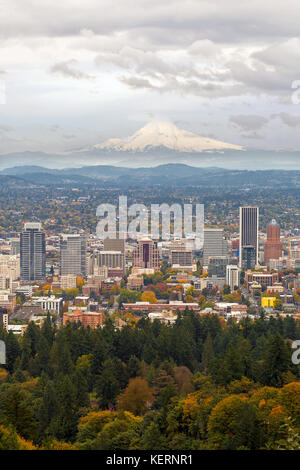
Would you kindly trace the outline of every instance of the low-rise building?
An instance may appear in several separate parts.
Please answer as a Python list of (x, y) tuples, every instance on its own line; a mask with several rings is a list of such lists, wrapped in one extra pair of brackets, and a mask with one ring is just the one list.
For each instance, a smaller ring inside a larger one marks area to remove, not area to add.
[(21, 325), (16, 325), (14, 324), (10, 325), (9, 323), (8, 328), (8, 332), (12, 331), (13, 334), (19, 334), (23, 336), (24, 332), (25, 332), (28, 325), (27, 324)]
[(274, 308), (275, 304), (276, 301), (278, 300), (277, 297), (267, 297), (263, 296), (261, 299), (261, 304), (262, 308)]
[(89, 296), (82, 296), (84, 295), (75, 297), (74, 303), (78, 306), (79, 305), (87, 305), (89, 300)]
[(148, 315), (149, 320), (152, 322), (155, 320), (158, 320), (163, 323), (168, 324), (173, 324), (175, 323), (177, 319), (177, 315), (175, 314), (170, 313), (170, 311), (164, 310), (161, 312), (150, 312)]
[(186, 309), (192, 310), (196, 312), (200, 312), (200, 307), (198, 303), (185, 303), (181, 301), (171, 301), (168, 303), (158, 303), (160, 302), (154, 303), (144, 302), (128, 303), (124, 303), (123, 306), (125, 310), (148, 312), (161, 312), (165, 310), (172, 311), (183, 311)]
[(0, 325), (6, 330), (8, 330), (8, 314), (6, 309), (2, 308), (0, 310)]
[(134, 275), (141, 275), (145, 274), (146, 275), (150, 275), (154, 274), (155, 270), (154, 268), (146, 268), (136, 267), (132, 267), (131, 274)]
[(245, 283), (248, 290), (250, 284), (254, 282), (266, 287), (272, 286), (277, 283), (279, 282), (279, 276), (277, 272), (272, 273), (268, 272), (257, 272), (248, 270), (245, 274)]
[(280, 283), (274, 283), (274, 285), (267, 288), (266, 292), (272, 296), (272, 294), (279, 293), (281, 294), (282, 293), (285, 291), (285, 287)]
[(60, 279), (60, 288), (63, 290), (75, 288), (77, 287), (77, 276), (72, 274), (68, 274), (66, 275), (62, 275)]
[(5, 308), (12, 311), (16, 306), (16, 295), (5, 291), (2, 291), (0, 294), (0, 308)]
[(96, 295), (100, 295), (101, 291), (101, 286), (100, 288), (99, 284), (85, 284), (82, 288), (82, 293), (84, 297), (90, 297), (91, 293), (95, 293)]
[(61, 298), (56, 298), (55, 296), (51, 296), (49, 297), (33, 297), (32, 300), (32, 304), (38, 305), (41, 307), (42, 311), (47, 312), (58, 314), (62, 311), (61, 310), (63, 299)]
[(217, 302), (215, 305), (215, 311), (219, 314), (239, 314), (247, 314), (247, 305), (229, 302)]
[(23, 285), (15, 288), (15, 293), (18, 294), (24, 294), (26, 298), (27, 297), (31, 297), (33, 294), (33, 289), (31, 285)]
[(76, 323), (81, 323), (84, 328), (85, 328), (89, 327), (93, 329), (102, 326), (102, 312), (98, 312), (84, 311), (78, 309), (72, 312), (63, 313), (63, 325), (67, 325), (67, 322)]
[(143, 286), (144, 282), (143, 281), (143, 276), (130, 274), (127, 279), (127, 288), (133, 290), (140, 290)]

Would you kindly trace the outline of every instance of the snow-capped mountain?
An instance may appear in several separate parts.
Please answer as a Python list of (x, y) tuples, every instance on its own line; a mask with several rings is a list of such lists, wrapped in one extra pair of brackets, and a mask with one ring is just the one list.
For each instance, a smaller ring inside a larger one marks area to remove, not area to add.
[(204, 137), (198, 135), (179, 128), (175, 125), (169, 122), (159, 121), (152, 121), (130, 136), (124, 139), (114, 138), (109, 139), (101, 144), (93, 145), (93, 150), (102, 150), (126, 152), (144, 152), (148, 150), (153, 150), (163, 148), (173, 151), (193, 153), (196, 152), (222, 151), (226, 149), (237, 150), (243, 150), (243, 147)]

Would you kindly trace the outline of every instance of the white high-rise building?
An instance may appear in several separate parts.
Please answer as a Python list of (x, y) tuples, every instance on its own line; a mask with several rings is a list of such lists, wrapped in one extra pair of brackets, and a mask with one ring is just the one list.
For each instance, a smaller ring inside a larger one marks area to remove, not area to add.
[(32, 281), (41, 280), (45, 279), (46, 271), (46, 261), (45, 234), (42, 230), (42, 224), (34, 222), (24, 223), (24, 229), (20, 237), (20, 254), (21, 276), (21, 280)]
[(234, 265), (227, 265), (226, 268), (226, 283), (230, 288), (232, 292), (236, 286), (239, 286), (240, 280), (240, 270), (238, 266)]
[(80, 234), (65, 234), (61, 235), (60, 240), (60, 272), (61, 276), (70, 275), (68, 274), (87, 276), (87, 238), (85, 232)]

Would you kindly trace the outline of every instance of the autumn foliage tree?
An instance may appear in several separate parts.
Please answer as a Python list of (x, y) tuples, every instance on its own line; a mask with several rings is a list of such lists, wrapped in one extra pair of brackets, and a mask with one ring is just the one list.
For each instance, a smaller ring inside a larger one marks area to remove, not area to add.
[(152, 291), (147, 291), (143, 292), (141, 297), (141, 301), (146, 302), (153, 303), (157, 303), (157, 299), (154, 292)]
[(129, 383), (124, 392), (119, 395), (117, 402), (117, 408), (120, 410), (126, 410), (131, 412), (136, 415), (141, 415), (146, 411), (153, 401), (153, 392), (144, 378), (137, 377), (130, 379)]
[(259, 448), (262, 441), (262, 435), (256, 409), (245, 397), (233, 395), (226, 398), (217, 404), (210, 416), (208, 426), (210, 448), (223, 450), (254, 449)]

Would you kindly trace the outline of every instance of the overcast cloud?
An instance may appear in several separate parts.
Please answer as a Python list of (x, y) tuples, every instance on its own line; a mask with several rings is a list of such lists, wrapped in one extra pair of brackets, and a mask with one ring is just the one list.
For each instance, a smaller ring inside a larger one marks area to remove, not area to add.
[(5, 82), (6, 104), (0, 104), (0, 131), (1, 153), (28, 150), (37, 150), (61, 152), (74, 148), (90, 146), (111, 137), (123, 137), (134, 132), (147, 121), (149, 114), (177, 122), (184, 122), (183, 127), (193, 132), (250, 148), (283, 149), (300, 149), (300, 105), (292, 104), (292, 82), (300, 79), (300, 39), (299, 28), (300, 0), (253, 1), (241, 0), (86, 0), (0, 0), (0, 81)]

